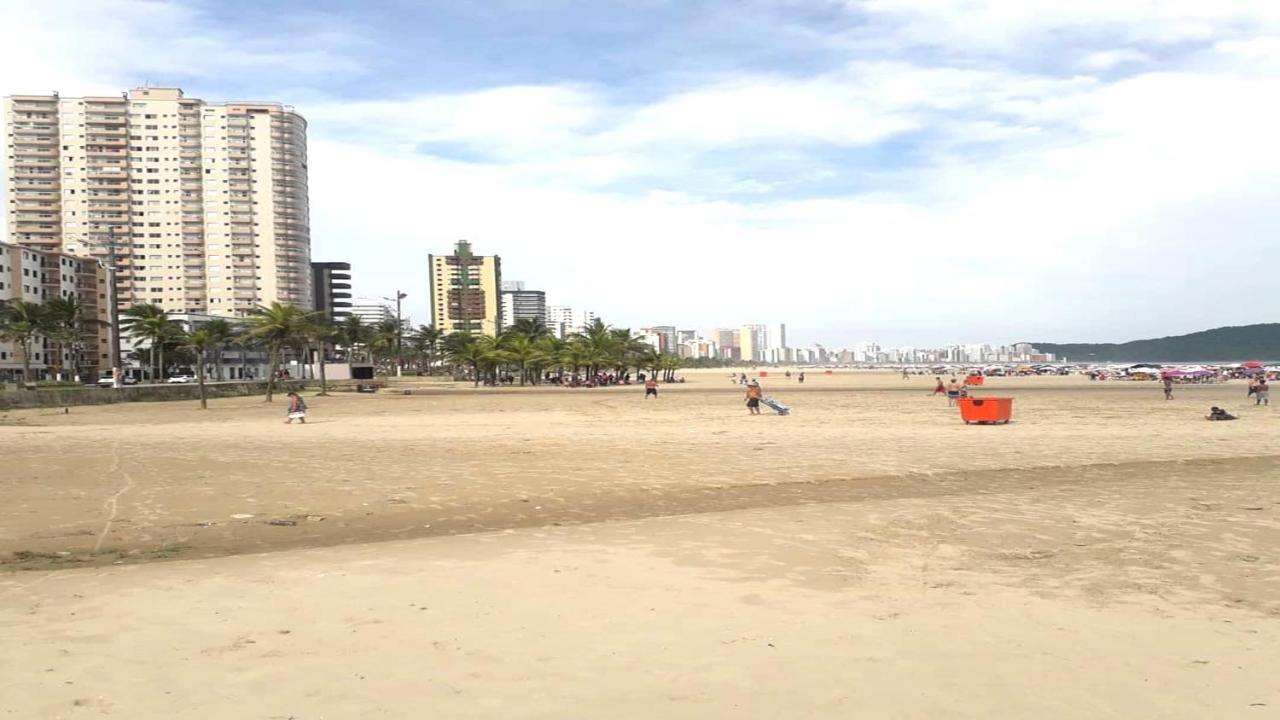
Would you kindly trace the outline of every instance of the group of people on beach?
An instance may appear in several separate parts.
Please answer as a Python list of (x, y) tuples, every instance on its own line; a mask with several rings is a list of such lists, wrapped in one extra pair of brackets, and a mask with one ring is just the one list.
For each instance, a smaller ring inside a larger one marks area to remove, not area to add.
[(1265, 405), (1269, 406), (1269, 386), (1264, 376), (1254, 376), (1249, 382), (1246, 398), (1253, 397), (1255, 400), (1255, 405)]
[(960, 383), (955, 377), (951, 378), (949, 383), (945, 384), (940, 376), (935, 378), (936, 382), (934, 390), (930, 395), (935, 396), (941, 394), (947, 397), (949, 406), (954, 406), (960, 398), (968, 397), (968, 387), (967, 383)]

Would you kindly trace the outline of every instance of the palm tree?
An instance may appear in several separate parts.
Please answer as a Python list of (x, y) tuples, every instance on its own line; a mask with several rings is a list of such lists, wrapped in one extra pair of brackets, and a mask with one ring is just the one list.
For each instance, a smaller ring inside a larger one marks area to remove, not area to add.
[(42, 305), (16, 299), (0, 304), (0, 340), (17, 343), (21, 349), (23, 360), (23, 381), (24, 385), (32, 382), (31, 371), (31, 358), (35, 338), (41, 335), (45, 326), (45, 309)]
[(58, 343), (59, 379), (62, 379), (61, 359), (64, 352), (69, 352), (73, 378), (79, 380), (80, 362), (84, 335), (87, 326), (91, 324), (106, 324), (95, 318), (90, 318), (86, 306), (78, 295), (69, 295), (50, 299), (44, 303), (44, 317), (45, 335)]
[(348, 361), (355, 360), (358, 352), (361, 347), (368, 343), (371, 334), (371, 330), (358, 315), (349, 315), (338, 327), (338, 344), (346, 348)]
[(571, 368), (573, 374), (576, 378), (579, 368), (585, 367), (589, 369), (596, 356), (589, 343), (581, 338), (577, 338), (567, 343), (561, 355), (562, 361)]
[(176, 333), (177, 328), (169, 318), (166, 310), (155, 304), (136, 304), (125, 311), (120, 321), (122, 330), (136, 340), (146, 340), (150, 347), (150, 367), (152, 371), (150, 375), (152, 382), (156, 381), (157, 349), (159, 352), (159, 375), (164, 376), (164, 343), (172, 340)]
[(487, 367), (494, 359), (495, 345), (493, 339), (486, 336), (477, 337), (461, 332), (456, 332), (445, 338), (446, 354), (450, 361), (458, 365), (465, 365), (471, 368), (474, 385), (478, 387), (481, 377), (481, 367)]
[(319, 368), (320, 389), (319, 396), (328, 396), (327, 388), (326, 365), (328, 346), (339, 333), (338, 329), (329, 319), (318, 316), (306, 326), (306, 332), (309, 342), (314, 342), (318, 347), (317, 363)]
[(296, 345), (300, 338), (306, 337), (306, 328), (314, 313), (307, 313), (295, 306), (274, 302), (269, 306), (259, 306), (249, 312), (246, 318), (247, 330), (243, 336), (247, 341), (265, 344), (268, 349), (270, 366), (265, 401), (272, 402), (276, 375), (279, 365), (282, 348)]
[(549, 335), (536, 341), (536, 345), (543, 356), (543, 362), (547, 365), (556, 364), (557, 374), (562, 380), (563, 374), (563, 358), (566, 346), (566, 341), (551, 335)]
[(659, 368), (664, 371), (663, 382), (674, 382), (675, 378), (675, 370), (682, 366), (679, 358), (673, 355), (665, 354), (661, 357)]
[(235, 329), (230, 322), (224, 319), (218, 318), (204, 324), (200, 329), (207, 333), (209, 340), (209, 346), (215, 350), (214, 360), (215, 360), (216, 379), (220, 381), (225, 380), (222, 361), (223, 349), (232, 343), (237, 333)]
[(443, 332), (432, 325), (422, 325), (413, 333), (409, 337), (411, 349), (417, 354), (426, 357), (425, 370), (429, 376), (434, 361), (434, 357), (439, 343), (443, 336)]
[(520, 370), (520, 385), (525, 386), (529, 367), (545, 360), (546, 358), (536, 343), (524, 334), (508, 333), (498, 343), (499, 350), (505, 354), (504, 358), (517, 364)]
[(190, 349), (196, 356), (196, 367), (200, 404), (201, 409), (207, 409), (207, 403), (205, 381), (205, 372), (206, 356), (209, 348), (214, 345), (214, 337), (207, 327), (185, 333), (180, 338), (180, 347)]
[(508, 328), (507, 333), (521, 335), (531, 340), (536, 341), (544, 337), (549, 337), (551, 333), (548, 327), (542, 322), (536, 319), (530, 319), (526, 318), (517, 320)]
[(382, 320), (373, 326), (368, 344), (379, 362), (392, 358), (396, 354), (397, 340), (401, 337), (399, 326), (394, 319)]

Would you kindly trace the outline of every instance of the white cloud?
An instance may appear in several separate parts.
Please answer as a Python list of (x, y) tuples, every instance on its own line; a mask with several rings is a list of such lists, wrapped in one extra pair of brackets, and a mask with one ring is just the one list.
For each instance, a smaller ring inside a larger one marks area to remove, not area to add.
[[(270, 28), (242, 28), (233, 33), (215, 27), (203, 13), (190, 4), (147, 0), (76, 0), (41, 2), (6, 0), (0, 3), (0, 82), (6, 94), (23, 92), (38, 93), (60, 90), (67, 94), (114, 94), (145, 83), (168, 84), (190, 80), (221, 84), (230, 78), (290, 76), (293, 82), (332, 76), (360, 74), (365, 67), (351, 51), (363, 47), (357, 38), (329, 29), (268, 38), (258, 34)], [(276, 29), (289, 28), (289, 15), (282, 15)]]
[(1280, 27), (1280, 4), (1250, 0), (1072, 0), (1065, 2), (1059, 0), (847, 0), (847, 6), (886, 28), (895, 42), (975, 51), (982, 55), (1015, 52), (1028, 54), (1060, 44), (1062, 36), (1099, 40), (1125, 47), (1134, 44), (1170, 45), (1211, 41), (1224, 35), (1253, 35)]
[[(819, 69), (716, 74), (668, 91), (635, 95), (586, 77), (356, 101), (325, 91), (324, 73), (363, 73), (355, 39), (326, 36), (316, 52), (243, 43), (182, 6), (140, 2), (82, 3), (77, 13), (50, 16), (49, 4), (14, 5), (0, 50), (0, 80), (7, 91), (118, 92), (146, 73), (212, 78), (279, 62), (315, 102), (297, 103), (309, 121), (314, 257), (352, 262), (358, 291), (375, 296), (403, 287), (416, 321), (425, 321), (426, 256), (466, 237), (482, 252), (500, 252), (508, 275), (547, 290), (553, 302), (591, 307), (617, 323), (703, 325), (786, 320), (802, 341), (820, 329), (833, 344), (878, 334), (884, 342), (1039, 339), (1116, 339), (1267, 319), (1265, 306), (1221, 300), (1274, 294), (1275, 288), (1251, 258), (1267, 251), (1280, 215), (1280, 84), (1280, 10), (1269, 4), (1183, 2), (869, 0), (848, 4), (872, 23), (831, 39), (832, 58)], [(151, 43), (175, 26), (201, 28), (193, 37)], [(909, 137), (914, 155), (893, 146)]]
[(1090, 71), (1108, 71), (1123, 65), (1140, 64), (1148, 63), (1151, 59), (1147, 53), (1131, 48), (1118, 48), (1116, 49), (1103, 50), (1087, 53), (1080, 61), (1080, 67)]

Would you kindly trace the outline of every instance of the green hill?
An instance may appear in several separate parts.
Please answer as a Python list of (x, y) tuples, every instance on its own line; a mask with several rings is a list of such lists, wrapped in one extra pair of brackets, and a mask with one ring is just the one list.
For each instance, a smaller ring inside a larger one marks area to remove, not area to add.
[(1124, 343), (1091, 344), (1087, 343), (1063, 344), (1043, 342), (1030, 343), (1037, 349), (1072, 362), (1214, 362), (1269, 361), (1280, 360), (1280, 322), (1231, 327), (1224, 327), (1183, 335), (1133, 341)]

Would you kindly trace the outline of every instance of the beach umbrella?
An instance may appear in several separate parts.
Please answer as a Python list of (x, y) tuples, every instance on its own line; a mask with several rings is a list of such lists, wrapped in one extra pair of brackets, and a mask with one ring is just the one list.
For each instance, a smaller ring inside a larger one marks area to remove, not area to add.
[(1262, 363), (1254, 361), (1249, 362), (1245, 362), (1241, 364), (1241, 367), (1248, 369), (1260, 369), (1263, 367)]

